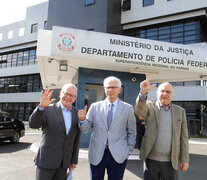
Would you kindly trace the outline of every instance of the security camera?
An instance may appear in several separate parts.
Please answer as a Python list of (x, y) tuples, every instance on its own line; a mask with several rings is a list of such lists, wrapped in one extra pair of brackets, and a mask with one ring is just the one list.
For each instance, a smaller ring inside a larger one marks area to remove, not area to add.
[(48, 61), (50, 64), (52, 62), (53, 58), (49, 58)]
[(135, 82), (136, 81), (136, 77), (132, 77), (132, 81)]

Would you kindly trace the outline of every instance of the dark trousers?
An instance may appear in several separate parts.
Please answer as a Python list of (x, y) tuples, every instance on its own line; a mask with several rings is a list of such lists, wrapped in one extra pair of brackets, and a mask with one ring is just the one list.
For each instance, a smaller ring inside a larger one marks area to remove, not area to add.
[(66, 176), (67, 170), (62, 168), (54, 169), (50, 169), (42, 168), (37, 166), (36, 169), (36, 180), (65, 180), (66, 178)]
[(107, 169), (108, 179), (109, 180), (122, 180), (123, 178), (124, 173), (127, 162), (127, 160), (120, 164), (115, 161), (111, 154), (109, 149), (105, 149), (104, 155), (103, 158), (99, 164), (95, 166), (95, 165), (90, 164), (91, 172), (92, 176), (92, 180), (103, 180), (104, 178), (105, 173), (105, 169)]
[(151, 180), (178, 180), (178, 171), (173, 169), (171, 162), (162, 162), (150, 159), (146, 159), (146, 164), (147, 168), (149, 171), (148, 179), (149, 178)]

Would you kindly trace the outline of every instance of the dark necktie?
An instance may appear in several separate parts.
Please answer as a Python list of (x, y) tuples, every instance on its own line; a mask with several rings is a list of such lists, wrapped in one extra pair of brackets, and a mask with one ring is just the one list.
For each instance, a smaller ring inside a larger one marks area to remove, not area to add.
[(112, 121), (113, 115), (113, 108), (114, 104), (112, 102), (109, 106), (108, 114), (107, 119), (108, 128), (109, 128)]

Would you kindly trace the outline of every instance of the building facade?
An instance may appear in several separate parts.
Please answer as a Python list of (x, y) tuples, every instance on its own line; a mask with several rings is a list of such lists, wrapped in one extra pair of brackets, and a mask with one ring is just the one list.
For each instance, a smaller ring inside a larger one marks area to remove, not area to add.
[(10, 113), (16, 117), (20, 120), (24, 121), (28, 121), (28, 118), (36, 105), (39, 103), (40, 97), (40, 92), (42, 89), (42, 85), (38, 67), (37, 62), (36, 56), (37, 36), (38, 28), (46, 29), (47, 21), (48, 2), (31, 7), (27, 8), (26, 16), (26, 20), (0, 27), (0, 108), (2, 111), (6, 111)]
[[(36, 59), (37, 33), (37, 28), (52, 30), (53, 26), (57, 26), (122, 35), (181, 44), (192, 44), (192, 46), (205, 46), (207, 39), (207, 20), (206, 16), (207, 2), (200, 0), (194, 2), (194, 0), (160, 0), (144, 0), (140, 1), (132, 0), (104, 0), (100, 1), (92, 0), (58, 0), (50, 0), (47, 2), (28, 8), (25, 21), (18, 22), (7, 26), (0, 27), (0, 109), (10, 112), (22, 120), (27, 121), (30, 114), (39, 101), (42, 87), (39, 71)], [(104, 70), (100, 67), (99, 69), (83, 68), (79, 68), (77, 81), (78, 91), (78, 98), (75, 105), (79, 108), (83, 108), (84, 104), (89, 105), (94, 102), (105, 98), (102, 83), (104, 78), (111, 75), (119, 77), (123, 81), (122, 91), (120, 98), (133, 105), (139, 90), (139, 83), (146, 77), (142, 74), (133, 74), (133, 73)], [(207, 136), (207, 83), (204, 79), (199, 81), (172, 82), (175, 87), (175, 93), (173, 101), (186, 109), (190, 136), (203, 134)], [(156, 99), (155, 88), (149, 95), (149, 99), (153, 100)], [(87, 147), (88, 141), (88, 137), (83, 137), (82, 143)], [(54, 95), (58, 100), (58, 89)]]

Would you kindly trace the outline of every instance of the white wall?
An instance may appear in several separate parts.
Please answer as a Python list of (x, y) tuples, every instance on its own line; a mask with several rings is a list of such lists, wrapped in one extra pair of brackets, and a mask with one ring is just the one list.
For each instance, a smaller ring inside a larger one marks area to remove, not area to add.
[[(25, 43), (32, 43), (37, 41), (37, 33), (31, 33), (31, 28), (32, 24), (38, 23), (38, 28), (42, 28), (42, 30), (44, 26), (44, 22), (47, 21), (48, 6), (48, 2), (44, 2), (46, 3), (42, 3), (35, 6), (29, 7), (27, 9), (26, 15), (26, 19), (23, 21), (21, 21), (4, 26), (1, 26), (0, 29), (0, 33), (2, 33), (2, 40), (0, 40), (0, 52), (4, 52), (4, 50), (3, 48), (11, 47), (17, 45), (23, 44), (28, 45)], [(23, 36), (19, 36), (19, 29), (21, 28), (23, 27), (25, 28)], [(11, 31), (9, 30), (13, 30), (13, 38), (9, 39), (8, 38), (8, 31)]]

